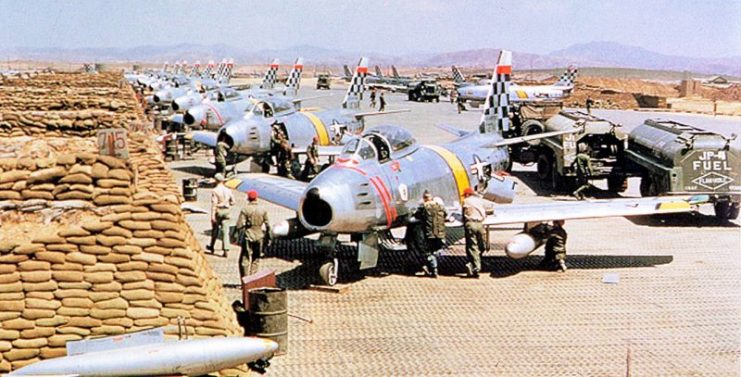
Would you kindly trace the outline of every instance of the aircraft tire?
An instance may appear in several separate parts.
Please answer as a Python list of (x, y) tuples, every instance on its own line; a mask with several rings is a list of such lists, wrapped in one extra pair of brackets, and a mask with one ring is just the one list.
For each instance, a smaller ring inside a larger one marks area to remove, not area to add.
[(334, 286), (337, 282), (338, 276), (338, 261), (335, 257), (334, 259), (325, 263), (320, 267), (319, 272), (320, 278), (322, 279), (323, 283), (330, 286)]

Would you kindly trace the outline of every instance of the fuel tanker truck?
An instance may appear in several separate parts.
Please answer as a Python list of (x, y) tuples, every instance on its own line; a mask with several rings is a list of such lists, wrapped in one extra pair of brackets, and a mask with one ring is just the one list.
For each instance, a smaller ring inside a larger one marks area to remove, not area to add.
[(624, 152), (626, 167), (632, 174), (641, 176), (640, 193), (644, 196), (650, 196), (684, 194), (708, 194), (714, 206), (716, 217), (722, 220), (735, 219), (739, 216), (739, 204), (741, 200), (741, 183), (739, 177), (741, 150), (731, 142), (736, 138), (735, 134), (729, 137), (688, 125), (668, 120), (649, 119), (629, 132), (628, 147)]

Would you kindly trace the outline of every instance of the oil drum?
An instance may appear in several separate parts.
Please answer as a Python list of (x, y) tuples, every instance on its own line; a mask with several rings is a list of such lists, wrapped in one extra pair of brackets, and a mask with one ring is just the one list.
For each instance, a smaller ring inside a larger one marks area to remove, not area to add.
[(197, 198), (197, 194), (198, 182), (196, 178), (187, 178), (182, 180), (182, 194), (185, 201), (195, 201)]
[(281, 355), (287, 353), (288, 339), (288, 328), (287, 291), (282, 288), (256, 288), (249, 291), (249, 320), (246, 327), (246, 334), (254, 336), (267, 338), (277, 342), (279, 347), (275, 355)]

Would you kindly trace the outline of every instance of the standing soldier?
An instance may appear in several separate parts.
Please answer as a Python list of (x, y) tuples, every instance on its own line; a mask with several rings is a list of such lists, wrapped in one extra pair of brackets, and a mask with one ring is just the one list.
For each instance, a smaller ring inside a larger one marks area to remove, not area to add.
[(385, 111), (386, 103), (385, 97), (384, 96), (384, 92), (381, 92), (379, 98), (379, 112), (381, 112)]
[(463, 101), (460, 95), (459, 94), (456, 98), (456, 99), (458, 114), (461, 114), (462, 111), (466, 111), (466, 109), (463, 103)]
[(281, 141), (278, 154), (278, 174), (282, 176), (286, 177), (290, 179), (294, 179), (292, 172), (291, 165), (294, 158), (291, 146), (287, 139), (283, 138)]
[(434, 200), (429, 192), (425, 191), (423, 195), (423, 204), (418, 210), (418, 218), (422, 221), (422, 226), (426, 241), (426, 247), (424, 251), (426, 258), (426, 265), (423, 265), (423, 270), (427, 276), (436, 278), (438, 274), (437, 252), (443, 247), (445, 238), (445, 219), (447, 215), (443, 205)]
[(216, 173), (215, 178), (218, 183), (212, 192), (211, 199), (211, 221), (212, 225), (211, 234), (211, 240), (210, 244), (206, 249), (213, 254), (216, 241), (220, 232), (222, 237), (222, 244), (223, 256), (226, 257), (228, 252), (228, 244), (227, 240), (228, 232), (226, 226), (226, 221), (229, 217), (229, 209), (235, 203), (230, 189), (223, 185), (224, 177), (222, 173)]
[(565, 222), (562, 220), (555, 220), (552, 225), (546, 228), (548, 236), (545, 247), (545, 257), (541, 264), (543, 266), (551, 266), (557, 262), (558, 268), (561, 272), (567, 272), (567, 266), (565, 262), (567, 234), (563, 226)]
[[(247, 192), (248, 200), (248, 204), (241, 209), (236, 226), (244, 233), (241, 241), (241, 247), (239, 271), (240, 273), (240, 282), (245, 276), (255, 274), (259, 267), (259, 260), (263, 255), (264, 240), (269, 243), (271, 238), (270, 233), (270, 226), (267, 211), (259, 205), (257, 201), (258, 197), (257, 191), (251, 190)], [(264, 224), (265, 230), (262, 229)]]
[(220, 174), (225, 177), (226, 175), (226, 165), (227, 149), (228, 145), (222, 140), (218, 141), (214, 150), (215, 164), (215, 175)]
[(586, 197), (582, 192), (589, 189), (591, 187), (589, 180), (592, 174), (592, 169), (591, 165), (589, 148), (586, 144), (580, 143), (580, 151), (576, 156), (573, 165), (577, 174), (577, 185), (579, 186), (576, 191), (573, 192), (573, 196), (578, 200), (582, 200)]
[(371, 108), (375, 108), (376, 104), (376, 89), (374, 88), (371, 89), (370, 98), (370, 106)]
[(309, 181), (310, 177), (312, 177), (318, 173), (318, 160), (319, 156), (318, 149), (318, 137), (314, 136), (311, 144), (307, 148), (306, 156), (306, 160), (304, 168), (301, 179), (305, 181)]
[(481, 254), (485, 247), (485, 242), (483, 221), (486, 217), (487, 209), (490, 205), (476, 194), (473, 188), (469, 187), (464, 190), (463, 213), (464, 230), (466, 245), (466, 253), (469, 261), (466, 265), (469, 277), (478, 278), (481, 270)]
[(594, 104), (594, 101), (590, 98), (592, 97), (588, 96), (585, 102), (586, 108), (588, 114), (591, 115), (591, 108)]

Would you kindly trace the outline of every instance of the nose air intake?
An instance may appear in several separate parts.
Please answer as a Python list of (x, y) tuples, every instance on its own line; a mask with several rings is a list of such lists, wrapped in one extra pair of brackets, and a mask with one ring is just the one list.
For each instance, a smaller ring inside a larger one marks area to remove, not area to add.
[(301, 208), (301, 213), (305, 222), (314, 227), (320, 228), (328, 226), (332, 219), (332, 208), (326, 201), (320, 198), (319, 191), (317, 188), (312, 188), (307, 193)]
[(171, 106), (173, 110), (173, 111), (177, 111), (179, 110), (179, 106), (177, 102), (178, 101), (172, 101)]
[(194, 117), (190, 112), (186, 112), (183, 117), (183, 119), (184, 123), (188, 125), (192, 125), (195, 123), (195, 119)]
[(234, 145), (234, 140), (232, 136), (228, 134), (225, 129), (222, 129), (219, 133), (217, 139), (218, 141), (222, 141), (226, 143), (228, 145), (228, 149), (232, 149)]
[(161, 99), (160, 98), (159, 96), (155, 94), (154, 96), (153, 94), (153, 100), (155, 103), (159, 103)]

